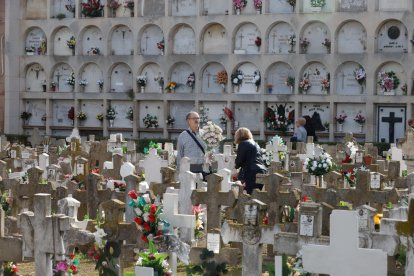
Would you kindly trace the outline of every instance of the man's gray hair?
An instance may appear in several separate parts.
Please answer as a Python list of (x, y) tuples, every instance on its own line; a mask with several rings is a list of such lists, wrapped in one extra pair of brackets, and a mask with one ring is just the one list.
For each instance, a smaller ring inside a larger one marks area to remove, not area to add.
[(186, 116), (186, 120), (188, 120), (189, 119), (191, 115), (196, 114), (198, 115), (198, 113), (194, 111), (189, 111), (191, 112), (188, 112)]

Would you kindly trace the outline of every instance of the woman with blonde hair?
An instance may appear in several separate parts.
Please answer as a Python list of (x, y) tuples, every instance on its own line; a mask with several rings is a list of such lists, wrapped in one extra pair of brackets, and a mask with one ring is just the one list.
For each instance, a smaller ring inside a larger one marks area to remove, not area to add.
[(235, 144), (238, 145), (237, 156), (235, 161), (236, 169), (240, 169), (238, 176), (238, 178), (243, 184), (247, 193), (251, 194), (253, 190), (257, 188), (261, 189), (262, 185), (260, 184), (256, 184), (256, 174), (262, 174), (267, 173), (267, 171), (264, 160), (262, 154), (261, 149), (253, 139), (252, 134), (249, 129), (245, 128), (239, 128), (235, 134)]

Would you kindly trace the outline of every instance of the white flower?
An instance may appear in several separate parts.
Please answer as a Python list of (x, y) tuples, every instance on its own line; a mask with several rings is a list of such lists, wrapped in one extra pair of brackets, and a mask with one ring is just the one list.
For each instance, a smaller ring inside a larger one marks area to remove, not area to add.
[(323, 168), (327, 168), (328, 166), (325, 162), (323, 165)]
[(95, 227), (97, 231), (93, 233), (95, 240), (95, 241), (99, 248), (104, 248), (105, 244), (105, 240), (104, 242), (102, 238), (107, 235), (106, 234), (103, 229), (96, 226), (97, 227)]
[(239, 74), (241, 75), (238, 75), (238, 79), (242, 80), (243, 79), (243, 75)]
[(144, 221), (147, 222), (149, 221), (149, 213), (144, 213), (143, 216)]
[(169, 264), (168, 264), (167, 260), (165, 260), (162, 262), (162, 266), (164, 269), (168, 269), (169, 268)]
[(143, 215), (142, 214), (142, 213), (141, 209), (137, 208), (134, 209), (136, 215), (139, 216)]
[(316, 166), (312, 166), (311, 170), (314, 171), (316, 170)]
[(317, 166), (317, 162), (318, 161), (314, 160), (312, 165), (315, 167)]
[(142, 266), (142, 264), (143, 258), (141, 257), (139, 257), (136, 263), (136, 266)]

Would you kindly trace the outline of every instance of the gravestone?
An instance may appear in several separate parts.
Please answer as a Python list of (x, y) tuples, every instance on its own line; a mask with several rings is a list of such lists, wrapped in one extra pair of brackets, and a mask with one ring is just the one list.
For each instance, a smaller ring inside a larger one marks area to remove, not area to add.
[(46, 36), (42, 29), (41, 29), (37, 27), (31, 29), (28, 33), (26, 37), (25, 43), (26, 55), (43, 55), (47, 53), (45, 52), (41, 52), (43, 51), (41, 48), (43, 42), (44, 44), (46, 40)]
[(311, 87), (305, 92), (302, 93), (306, 94), (328, 94), (328, 92), (323, 89), (321, 82), (322, 80), (329, 79), (330, 74), (327, 68), (322, 64), (318, 62), (314, 62), (309, 64), (305, 67), (305, 68), (302, 73), (302, 79), (308, 79), (310, 83)]
[(187, 82), (188, 76), (194, 72), (193, 68), (189, 64), (182, 62), (180, 62), (174, 65), (172, 69), (170, 78), (171, 80), (172, 81), (177, 83), (177, 87), (175, 88), (175, 92), (178, 93), (190, 93), (194, 91), (191, 87), (187, 86)]
[(65, 63), (62, 63), (57, 65), (54, 69), (52, 79), (51, 81), (55, 81), (56, 85), (55, 91), (60, 92), (71, 92), (74, 90), (74, 86), (68, 84), (67, 82), (70, 78), (73, 72), (73, 70), (69, 65)]
[[(338, 53), (364, 53), (367, 48), (367, 33), (364, 26), (360, 23), (356, 21), (349, 21), (343, 25), (340, 29), (338, 33)], [(357, 1), (364, 2), (366, 5), (366, 0), (354, 0), (356, 3)], [(346, 0), (351, 2), (352, 0)]]
[(245, 127), (251, 130), (252, 131), (259, 131), (260, 127), (258, 123), (257, 122), (257, 118), (260, 118), (262, 115), (259, 110), (259, 105), (254, 103), (235, 103), (235, 107), (234, 112), (236, 120), (235, 125), (237, 121), (237, 127)]
[(69, 41), (71, 37), (74, 37), (74, 33), (67, 27), (62, 27), (55, 33), (53, 42), (54, 44), (53, 50), (53, 54), (59, 56), (71, 56), (72, 54), (72, 49), (67, 46), (67, 41)]
[(174, 128), (181, 129), (185, 129), (188, 127), (187, 123), (185, 119), (187, 113), (193, 110), (194, 110), (195, 106), (194, 107), (194, 102), (183, 102), (179, 101), (181, 102), (171, 102), (170, 105), (170, 115), (175, 119)]
[(101, 53), (99, 54), (103, 54), (102, 52), (104, 49), (104, 44), (103, 35), (100, 29), (94, 26), (88, 26), (84, 31), (80, 43), (82, 51), (82, 55), (92, 55), (91, 50), (93, 48), (97, 48), (99, 49)]
[(174, 0), (172, 3), (172, 16), (195, 16), (197, 13), (197, 1), (195, 0)]
[(377, 42), (378, 52), (383, 53), (407, 53), (408, 42), (407, 29), (403, 23), (395, 20), (391, 20), (384, 23), (379, 30), (377, 36)]
[(161, 172), (161, 168), (166, 167), (168, 167), (168, 161), (166, 160), (161, 159), (157, 154), (157, 150), (155, 149), (149, 149), (148, 154), (145, 158), (144, 160), (140, 160), (139, 165), (140, 167), (144, 169), (145, 177), (146, 180), (149, 184), (153, 182), (160, 183), (162, 183)]
[(147, 82), (145, 88), (145, 93), (162, 93), (164, 89), (164, 85), (162, 86), (160, 85), (159, 80), (162, 76), (163, 77), (161, 73), (161, 69), (159, 65), (154, 63), (148, 63), (142, 70), (140, 74), (147, 77)]
[(234, 38), (234, 47), (235, 53), (246, 54), (259, 54), (260, 52), (260, 47), (258, 47), (255, 43), (256, 38), (261, 36), (260, 32), (258, 28), (255, 24), (251, 23), (248, 23), (241, 25), (237, 31)]
[(315, 103), (303, 103), (302, 106), (302, 116), (306, 115), (310, 116), (316, 127), (315, 128), (319, 131), (323, 131), (325, 130), (324, 123), (328, 122), (329, 124), (331, 115), (330, 114), (330, 109), (329, 104)]
[(76, 81), (78, 82), (81, 80), (87, 80), (88, 84), (85, 87), (81, 88), (82, 92), (89, 93), (99, 93), (101, 90), (98, 84), (97, 83), (98, 80), (103, 80), (103, 75), (102, 71), (97, 65), (93, 63), (89, 63), (81, 70), (80, 75), (80, 79)]
[(379, 106), (378, 123), (379, 121), (378, 141), (381, 141), (391, 143), (395, 143), (399, 139), (403, 138), (404, 136), (405, 127), (406, 111), (405, 107), (397, 107)]
[(358, 236), (358, 219), (355, 211), (333, 210), (330, 223), (331, 227), (330, 246), (312, 245), (305, 245), (302, 249), (303, 254), (302, 257), (304, 270), (311, 273), (320, 273), (329, 274), (333, 276), (350, 275), (374, 275), (385, 276), (387, 272), (387, 261), (386, 253), (380, 250), (370, 249), (362, 249), (358, 248), (359, 243)]
[[(336, 73), (336, 93), (342, 95), (360, 95), (366, 93), (365, 84), (360, 85), (355, 78), (355, 71), (361, 66), (357, 63), (353, 62), (347, 62), (342, 64)], [(348, 118), (355, 118), (351, 117), (347, 112)]]
[[(295, 45), (291, 45), (290, 41), (291, 36), (295, 36), (294, 30), (290, 24), (284, 22), (277, 24), (270, 30), (268, 40), (268, 54), (287, 54), (295, 52)], [(272, 1), (273, 4), (278, 1)], [(296, 37), (295, 40), (296, 42)]]
[(294, 79), (295, 74), (292, 68), (288, 64), (284, 63), (276, 63), (270, 67), (268, 71), (267, 80), (267, 85), (272, 85), (272, 90), (267, 89), (266, 93), (283, 94), (292, 94), (293, 92), (294, 87), (290, 87), (286, 85), (286, 81), (288, 77), (293, 77)]
[(203, 71), (201, 88), (202, 93), (221, 93), (225, 91), (226, 87), (222, 87), (222, 85), (218, 83), (217, 82), (217, 74), (225, 69), (222, 64), (216, 63), (210, 63)]
[(165, 1), (161, 0), (145, 0), (141, 3), (143, 3), (143, 15), (145, 16), (156, 17), (160, 17), (165, 15)]
[[(344, 123), (342, 128), (344, 133), (361, 133), (361, 129), (359, 124), (352, 119), (356, 117), (356, 115), (360, 114), (366, 118), (367, 116), (365, 113), (366, 108), (364, 104), (345, 104), (338, 103), (337, 106), (337, 112), (336, 116), (339, 117), (339, 115), (344, 114), (348, 116)], [(364, 133), (364, 130), (362, 129), (362, 133)]]
[[(154, 101), (140, 101), (139, 106), (139, 118), (143, 118), (148, 115), (152, 116), (156, 116), (158, 121), (159, 126), (157, 127), (162, 128), (163, 128), (165, 124), (164, 120), (161, 118), (164, 118), (163, 104), (162, 102)], [(139, 125), (141, 128), (145, 128), (145, 126), (142, 120), (140, 120)]]
[(133, 55), (134, 53), (133, 37), (131, 29), (125, 26), (119, 26), (114, 29), (112, 34), (111, 41), (111, 45), (112, 55)]
[(320, 22), (312, 22), (303, 28), (302, 35), (301, 39), (307, 38), (310, 42), (310, 43), (307, 48), (306, 53), (309, 54), (325, 54), (328, 52), (326, 48), (322, 43), (326, 39), (332, 40), (331, 39), (330, 33), (328, 28), (324, 23)]
[(45, 72), (43, 68), (40, 64), (36, 63), (31, 65), (27, 68), (26, 75), (26, 87), (25, 89), (29, 92), (47, 92), (45, 91), (44, 90), (43, 85), (47, 85), (46, 76)]
[(224, 15), (229, 12), (229, 4), (220, 0), (203, 0), (203, 8), (205, 14), (207, 12), (206, 16), (207, 15)]
[[(45, 115), (46, 117), (46, 102), (42, 100), (29, 100), (31, 101), (26, 101), (26, 110), (31, 113), (32, 113), (32, 117), (26, 122), (30, 125), (37, 126), (41, 126), (45, 125), (45, 121), (42, 120)], [(43, 131), (39, 131), (38, 127), (32, 130), (32, 134), (28, 139), (29, 142), (35, 141), (36, 138), (40, 136), (38, 132), (42, 132), (43, 135)], [(31, 143), (33, 147), (37, 144)], [(31, 138), (33, 137), (32, 136), (38, 136), (36, 137)]]
[(173, 54), (195, 54), (196, 50), (196, 40), (194, 31), (190, 26), (186, 25), (179, 25), (174, 32), (175, 33), (173, 37), (173, 51), (172, 49)]
[(346, 12), (359, 12), (366, 11), (367, 9), (367, 0), (341, 0), (340, 3), (340, 10)]
[(49, 2), (51, 3), (52, 13), (54, 16), (63, 15), (66, 17), (64, 18), (73, 18), (75, 17), (75, 13), (67, 9), (66, 6), (69, 4), (75, 5), (73, 1), (63, 0), (56, 0)]
[[(128, 112), (133, 106), (133, 102), (131, 102), (127, 104), (125, 102), (121, 101), (111, 101), (111, 106), (115, 109), (118, 114), (117, 114), (115, 119), (114, 120), (114, 127), (125, 128), (132, 128), (134, 121), (131, 121), (127, 118), (126, 117)], [(111, 134), (117, 133), (118, 132), (112, 131), (111, 130)], [(126, 142), (125, 142), (123, 146), (126, 146)], [(134, 119), (137, 120), (137, 119), (138, 118)]]
[(163, 32), (158, 26), (154, 25), (148, 25), (144, 30), (141, 37), (140, 44), (140, 49), (142, 54), (145, 55), (160, 55), (161, 53), (160, 49), (157, 48), (157, 43), (161, 42), (164, 38), (164, 36)]
[[(204, 54), (224, 54), (228, 52), (228, 46), (227, 39), (228, 39), (226, 30), (223, 25), (219, 24), (211, 24), (205, 31), (203, 36), (202, 47)], [(207, 1), (204, 1), (204, 3), (208, 3), (208, 5), (211, 5), (211, 2), (218, 0), (211, 0)], [(223, 6), (222, 1), (221, 0), (217, 7)]]
[[(23, 254), (22, 250), (23, 246), (21, 238), (12, 237), (9, 235), (5, 235), (5, 220), (6, 216), (4, 211), (1, 207), (0, 210), (0, 249), (1, 247), (0, 254), (0, 260), (4, 261), (5, 260), (15, 262), (21, 262), (23, 259)], [(0, 270), (1, 268), (2, 264), (1, 266), (0, 264)]]

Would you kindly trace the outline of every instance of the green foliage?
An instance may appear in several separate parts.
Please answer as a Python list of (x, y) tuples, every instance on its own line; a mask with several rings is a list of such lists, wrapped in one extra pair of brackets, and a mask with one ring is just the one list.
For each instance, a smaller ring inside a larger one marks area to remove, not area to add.
[(406, 259), (407, 247), (401, 244), (400, 243), (397, 254), (395, 256), (396, 261), (402, 266), (400, 267), (405, 267), (406, 263)]
[(150, 267), (154, 269), (154, 272), (158, 272), (158, 275), (164, 275), (165, 270), (163, 266), (163, 262), (168, 258), (168, 255), (164, 253), (158, 253), (153, 242), (149, 242), (149, 247), (147, 251), (145, 252), (139, 252), (138, 254), (139, 258), (138, 262), (140, 262), (140, 266), (145, 267)]
[(195, 275), (212, 276), (216, 276), (226, 274), (228, 273), (227, 264), (223, 262), (218, 264), (213, 260), (211, 259), (214, 259), (214, 252), (210, 251), (205, 248), (200, 255), (200, 258), (202, 262), (201, 265), (199, 265), (191, 266), (187, 267), (186, 272), (188, 276)]

